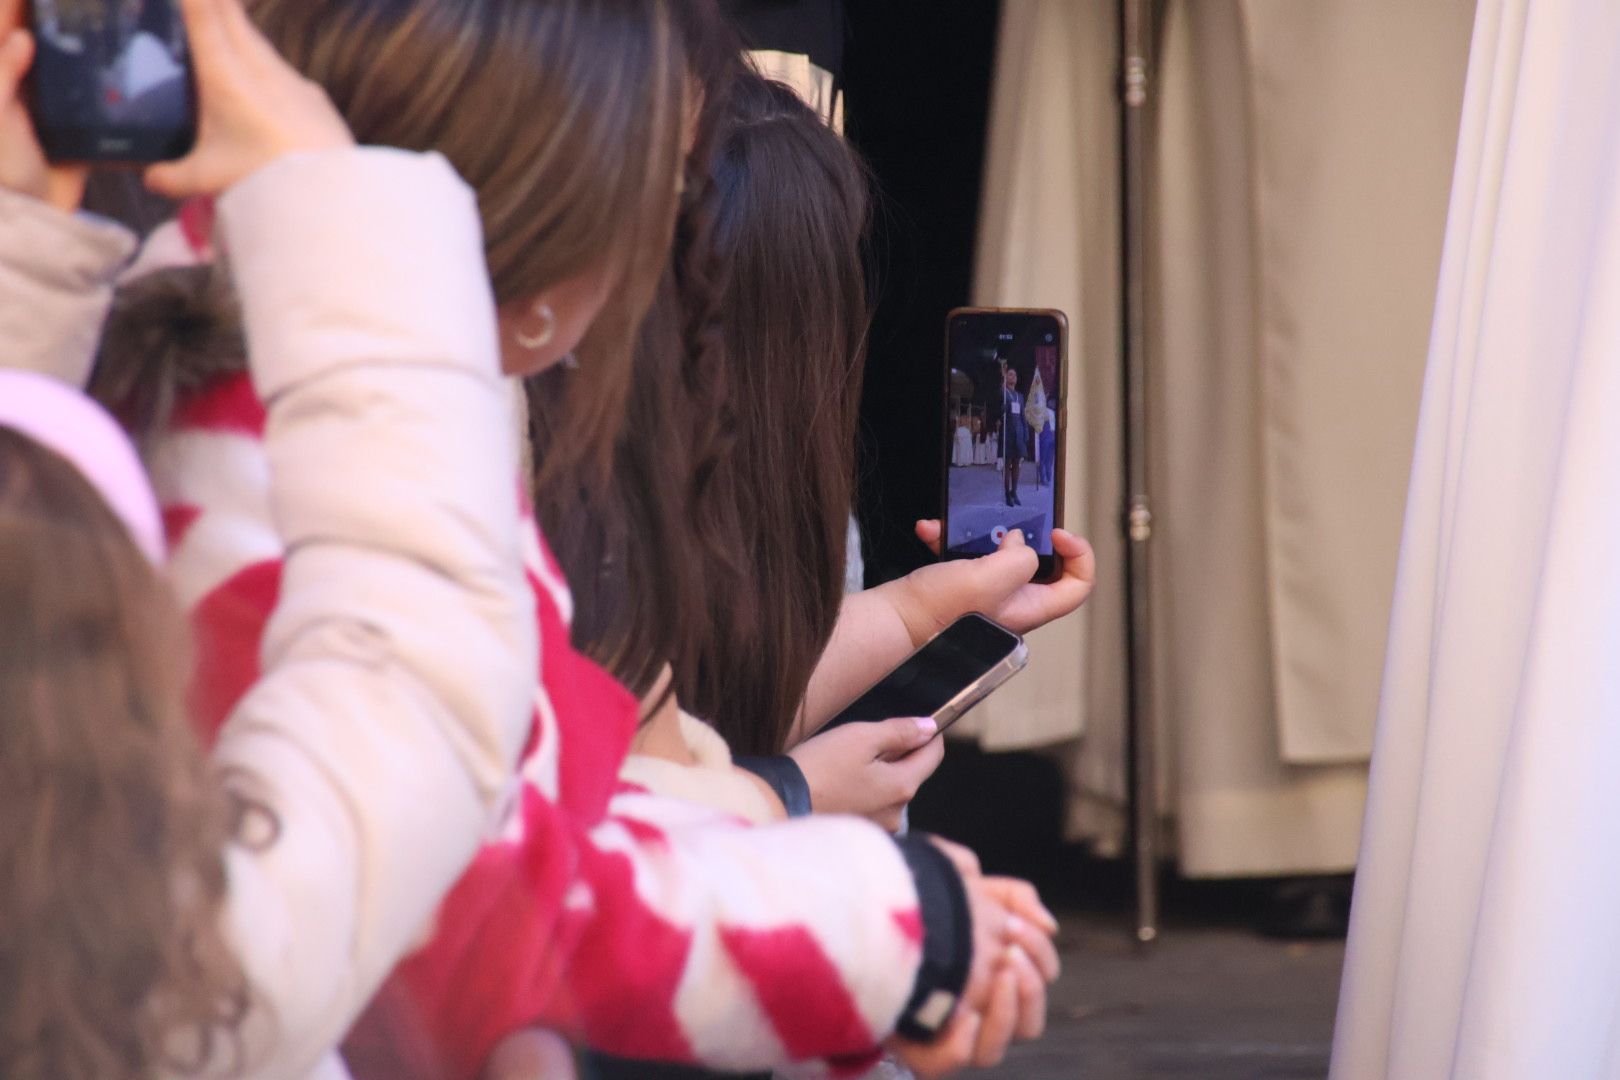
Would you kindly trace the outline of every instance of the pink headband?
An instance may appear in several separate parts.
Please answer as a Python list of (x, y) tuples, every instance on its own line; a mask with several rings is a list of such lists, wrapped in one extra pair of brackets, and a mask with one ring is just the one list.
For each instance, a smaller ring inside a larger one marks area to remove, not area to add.
[(162, 564), (165, 549), (159, 508), (144, 469), (132, 444), (114, 419), (87, 396), (56, 379), (28, 371), (0, 370), (0, 427), (12, 429), (28, 437), (67, 460), (92, 485), (127, 528), (135, 542), (154, 564)]

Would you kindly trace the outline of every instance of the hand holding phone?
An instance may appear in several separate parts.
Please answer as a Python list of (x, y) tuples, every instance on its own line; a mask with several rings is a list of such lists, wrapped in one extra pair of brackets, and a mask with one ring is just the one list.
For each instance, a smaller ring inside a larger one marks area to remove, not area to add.
[(819, 732), (788, 751), (800, 769), (810, 790), (811, 806), (818, 813), (848, 814), (867, 818), (892, 833), (900, 829), (905, 808), (944, 759), (944, 741), (935, 739), (938, 727), (931, 718), (899, 717), (872, 723), (847, 724)]
[[(1096, 555), (1087, 540), (1063, 529), (1054, 529), (1051, 536), (1053, 553), (1061, 568), (1055, 580), (1047, 582), (1032, 581), (1025, 567), (1035, 564), (1034, 554), (1017, 531), (1008, 535), (994, 554), (973, 560), (950, 560), (924, 566), (883, 588), (894, 589), (896, 610), (909, 627), (928, 628), (948, 623), (967, 611), (983, 612), (1015, 633), (1025, 634), (1076, 611), (1090, 596), (1096, 577)], [(915, 535), (938, 556), (943, 526), (938, 520), (918, 521)]]
[[(56, 0), (32, 0), (37, 54), (32, 76), (32, 121), (41, 143), (51, 161), (161, 162), (146, 170), (147, 185), (157, 193), (175, 198), (221, 193), (284, 154), (353, 145), (347, 125), (319, 86), (302, 77), (276, 52), (236, 0), (171, 0), (126, 0), (99, 22), (84, 13), (103, 10), (94, 4), (69, 7)], [(85, 96), (94, 90), (103, 96), (99, 105)]]
[(82, 201), (88, 170), (82, 166), (50, 165), (39, 141), (22, 95), (25, 79), (32, 66), (35, 50), (32, 37), (23, 27), (23, 0), (0, 0), (0, 188), (39, 199), (65, 212), (76, 210)]
[(354, 141), (346, 123), (321, 87), (293, 69), (249, 19), (239, 0), (180, 0), (195, 59), (200, 108), (196, 146), (182, 159), (153, 166), (146, 171), (146, 182), (154, 191), (174, 198), (219, 194), (283, 155), (352, 146)]

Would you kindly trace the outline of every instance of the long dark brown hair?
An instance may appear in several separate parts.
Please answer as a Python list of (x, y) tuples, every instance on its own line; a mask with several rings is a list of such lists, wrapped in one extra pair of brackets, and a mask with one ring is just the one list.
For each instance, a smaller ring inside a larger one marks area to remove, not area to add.
[(677, 644), (701, 632), (707, 617), (709, 579), (722, 567), (740, 574), (728, 504), (715, 479), (733, 439), (725, 377), (722, 307), (726, 265), (714, 239), (719, 209), (714, 164), (717, 143), (728, 123), (731, 90), (744, 69), (739, 38), (712, 0), (686, 0), (674, 8), (688, 55), (690, 85), (695, 88), (692, 141), (683, 172), (682, 196), (671, 257), (639, 333), (622, 431), (613, 453), (611, 479), (577, 466), (568, 442), (565, 385), (579, 374), (555, 369), (528, 380), (533, 456), (538, 465), (534, 486), (536, 513), (576, 592), (575, 641), (640, 695), (653, 689)]
[(0, 1074), (11, 1080), (139, 1080), (158, 1074), (195, 1072), (227, 1041), (234, 1043), (250, 1003), (248, 984), (225, 938), (221, 919), (227, 888), (224, 852), (240, 818), (185, 720), (182, 698), (187, 659), (182, 622), (160, 577), (91, 486), (64, 460), (15, 432), (0, 429), (0, 738)]
[(675, 657), (676, 690), (684, 705), (712, 722), (740, 753), (773, 753), (782, 750), (811, 676), (833, 630), (842, 599), (848, 522), (853, 491), (856, 420), (870, 309), (862, 245), (869, 212), (869, 179), (848, 145), (787, 87), (767, 80), (747, 79), (734, 95), (736, 126), (724, 141), (716, 173), (721, 213), (716, 236), (732, 270), (723, 308), (735, 441), (719, 482), (735, 506), (745, 570), (738, 587), (758, 599), (736, 620), (719, 604), (709, 635)]
[[(577, 593), (576, 637), (632, 685), (668, 661), (682, 706), (712, 722), (738, 752), (773, 753), (781, 750), (839, 612), (853, 480), (856, 413), (869, 309), (862, 241), (869, 211), (869, 179), (850, 148), (786, 87), (749, 73), (733, 85), (712, 164), (716, 192), (713, 240), (727, 273), (721, 303), (723, 407), (682, 387), (668, 326), (681, 297), (667, 288), (644, 330), (633, 374), (627, 427), (619, 443), (610, 505), (582, 528), (581, 500), (542, 516)], [(688, 494), (696, 427), (717, 418), (724, 429), (708, 480), (707, 506), (660, 503), (657, 492)], [(636, 574), (656, 572), (661, 561), (689, 597), (686, 610), (659, 610), (669, 590), (641, 587)], [(725, 555), (716, 555), (695, 533), (719, 535)]]
[[(565, 462), (605, 464), (620, 421), (634, 336), (668, 258), (675, 218), (688, 67), (682, 33), (665, 0), (249, 0), (250, 13), (282, 55), (329, 94), (359, 143), (442, 153), (477, 193), (489, 270), (498, 304), (521, 302), (548, 286), (605, 265), (617, 280), (612, 308), (597, 319), (581, 350), (581, 377), (562, 383)], [(229, 289), (218, 271), (182, 270), (148, 275), (120, 292), (108, 330), (94, 389), (140, 431), (160, 426), (176, 391), (242, 361)]]

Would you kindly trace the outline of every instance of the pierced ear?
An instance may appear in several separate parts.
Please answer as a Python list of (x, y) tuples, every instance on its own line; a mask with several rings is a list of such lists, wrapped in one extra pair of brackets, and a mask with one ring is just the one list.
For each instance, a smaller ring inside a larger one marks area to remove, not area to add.
[(556, 333), (558, 320), (554, 308), (542, 297), (532, 304), (528, 313), (513, 322), (514, 339), (521, 348), (532, 351), (543, 348), (552, 341)]

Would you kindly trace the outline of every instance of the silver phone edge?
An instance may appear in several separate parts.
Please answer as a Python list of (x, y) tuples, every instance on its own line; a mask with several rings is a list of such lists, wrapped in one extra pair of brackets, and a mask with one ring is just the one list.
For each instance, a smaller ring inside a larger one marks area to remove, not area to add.
[(1018, 644), (1002, 661), (961, 690), (958, 694), (934, 712), (933, 717), (941, 734), (994, 691), (1027, 666), (1029, 657), (1027, 644), (1020, 639)]

